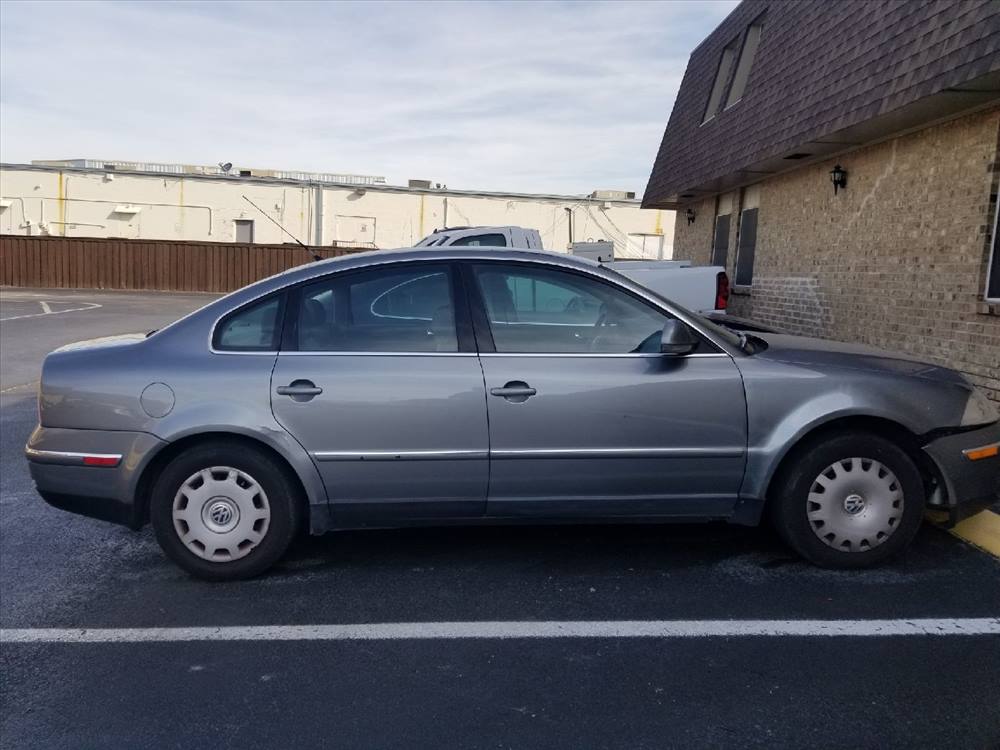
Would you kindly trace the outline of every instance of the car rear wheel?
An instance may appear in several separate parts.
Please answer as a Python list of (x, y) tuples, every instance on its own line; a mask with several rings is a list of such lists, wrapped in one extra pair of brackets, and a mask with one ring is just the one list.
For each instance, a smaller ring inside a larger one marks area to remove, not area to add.
[(807, 560), (824, 567), (859, 568), (877, 564), (899, 552), (911, 542), (920, 525), (925, 503), (924, 487), (918, 469), (903, 449), (878, 435), (854, 432), (837, 434), (802, 446), (789, 458), (773, 485), (769, 505), (775, 527), (786, 542)]
[(240, 444), (217, 443), (196, 446), (175, 457), (165, 468), (154, 485), (151, 501), (151, 519), (158, 542), (168, 557), (191, 574), (207, 580), (235, 580), (254, 576), (269, 568), (285, 553), (298, 525), (300, 504), (297, 489), (281, 466), (263, 450)]

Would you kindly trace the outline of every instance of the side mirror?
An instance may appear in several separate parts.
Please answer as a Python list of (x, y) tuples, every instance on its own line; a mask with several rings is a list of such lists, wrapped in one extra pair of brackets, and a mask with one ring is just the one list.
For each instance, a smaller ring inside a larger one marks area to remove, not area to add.
[(683, 322), (676, 319), (669, 319), (664, 325), (661, 335), (660, 349), (663, 354), (674, 355), (683, 355), (691, 353), (698, 346), (698, 341)]

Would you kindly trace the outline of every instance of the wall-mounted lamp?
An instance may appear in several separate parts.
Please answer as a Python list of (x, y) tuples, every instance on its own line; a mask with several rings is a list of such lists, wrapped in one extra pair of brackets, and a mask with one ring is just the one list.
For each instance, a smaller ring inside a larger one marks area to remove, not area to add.
[(846, 189), (847, 183), (847, 171), (837, 164), (829, 174), (834, 187), (835, 196), (839, 189)]
[(688, 208), (685, 214), (687, 221), (688, 225), (693, 224), (696, 218), (696, 213), (692, 208)]

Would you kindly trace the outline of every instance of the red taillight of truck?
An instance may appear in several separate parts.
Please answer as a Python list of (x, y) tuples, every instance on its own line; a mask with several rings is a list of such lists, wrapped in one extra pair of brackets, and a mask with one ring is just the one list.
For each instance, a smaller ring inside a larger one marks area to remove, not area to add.
[(718, 272), (716, 279), (716, 297), (715, 310), (726, 310), (727, 308), (730, 295), (730, 285), (728, 277), (725, 272)]

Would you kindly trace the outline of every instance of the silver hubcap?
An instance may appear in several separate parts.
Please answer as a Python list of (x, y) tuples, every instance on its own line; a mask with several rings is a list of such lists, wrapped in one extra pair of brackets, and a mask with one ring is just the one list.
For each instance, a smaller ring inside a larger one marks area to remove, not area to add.
[(190, 476), (181, 486), (174, 498), (172, 516), (175, 530), (182, 542), (197, 556), (210, 561), (233, 561), (245, 556), (264, 539), (269, 526), (270, 510), (267, 497), (259, 483), (246, 473), (234, 468), (222, 466), (204, 469)]
[(884, 465), (872, 459), (856, 457), (839, 460), (827, 467), (814, 480), (807, 499), (807, 514), (810, 525), (816, 536), (829, 546), (842, 551), (864, 552), (885, 542), (897, 528), (902, 517), (904, 502), (902, 488), (896, 476)]

